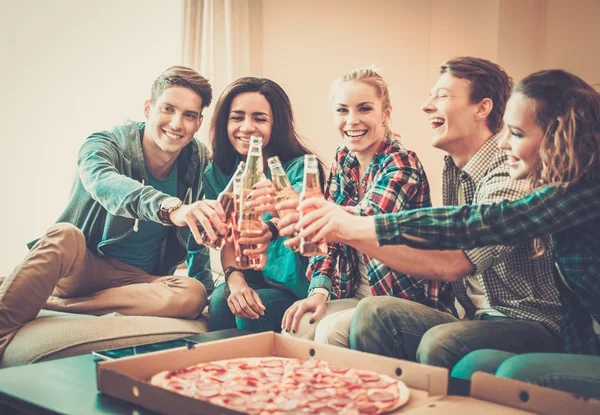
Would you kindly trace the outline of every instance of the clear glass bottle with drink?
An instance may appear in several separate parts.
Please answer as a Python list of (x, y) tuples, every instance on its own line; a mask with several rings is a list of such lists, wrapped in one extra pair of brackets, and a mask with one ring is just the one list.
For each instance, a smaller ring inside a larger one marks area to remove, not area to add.
[(246, 269), (251, 267), (246, 256), (242, 257), (241, 252), (239, 241), (240, 235), (238, 224), (238, 219), (240, 215), (241, 208), (240, 207), (240, 198), (242, 187), (242, 180), (241, 176), (237, 176), (239, 177), (234, 177), (233, 192), (234, 207), (234, 211), (231, 218), (232, 220), (232, 232), (236, 264), (240, 268)]
[[(319, 178), (319, 163), (316, 155), (304, 155), (304, 172), (303, 189), (299, 198), (300, 202), (313, 197), (324, 198), (321, 188)], [(299, 248), (300, 255), (309, 256), (322, 255), (328, 252), (327, 244), (325, 239), (312, 243), (310, 235), (309, 238), (301, 238)], [(300, 217), (307, 214), (315, 208), (309, 208), (300, 211)]]
[(234, 200), (234, 179), (242, 174), (245, 168), (245, 162), (241, 161), (238, 165), (230, 181), (223, 191), (218, 195), (217, 200), (221, 205), (225, 213), (226, 223), (230, 225), (228, 235), (221, 235), (217, 233), (217, 238), (214, 242), (210, 240), (210, 238), (205, 230), (200, 226), (200, 232), (203, 244), (209, 247), (220, 251), (224, 246), (228, 236), (230, 236), (232, 229), (232, 217), (235, 211)]
[[(241, 177), (241, 188), (239, 194), (239, 212), (237, 228), (240, 233), (245, 231), (247, 237), (256, 237), (262, 235), (262, 214), (253, 212), (246, 205), (248, 194), (252, 191), (252, 187), (264, 177), (263, 168), (262, 145), (262, 137), (250, 137), (250, 144), (244, 171)], [(258, 255), (247, 255), (243, 254), (244, 250), (249, 249), (257, 249), (258, 245), (254, 244), (239, 244), (238, 241), (236, 249), (239, 249), (239, 258), (236, 254), (236, 260), (238, 267), (245, 269), (258, 267), (262, 265), (264, 261), (264, 254)]]
[[(299, 194), (294, 190), (284, 169), (281, 162), (277, 156), (272, 156), (267, 161), (271, 174), (271, 181), (276, 191), (275, 200), (275, 204), (290, 200), (294, 200), (299, 201)], [(282, 219), (290, 214), (296, 213), (296, 209), (283, 209), (277, 211), (279, 218)], [(298, 247), (293, 247), (291, 248), (294, 252), (298, 251)], [(295, 233), (292, 237), (296, 237), (299, 234)]]

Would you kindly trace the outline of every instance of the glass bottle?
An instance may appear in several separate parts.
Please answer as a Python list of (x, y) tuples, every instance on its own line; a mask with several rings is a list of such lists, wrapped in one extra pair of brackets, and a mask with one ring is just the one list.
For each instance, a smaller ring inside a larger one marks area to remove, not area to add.
[(232, 223), (232, 232), (234, 247), (236, 266), (246, 269), (251, 267), (249, 264), (247, 256), (242, 257), (239, 241), (240, 234), (238, 224), (238, 219), (240, 215), (240, 197), (242, 186), (242, 180), (241, 176), (237, 176), (239, 177), (234, 177), (233, 194), (234, 198), (234, 211), (231, 217)]
[[(250, 138), (250, 144), (245, 169), (241, 177), (241, 184), (239, 204), (239, 211), (238, 232), (246, 231), (248, 237), (255, 237), (262, 235), (262, 214), (252, 212), (246, 205), (248, 195), (251, 191), (253, 186), (257, 183), (264, 177), (263, 168), (262, 145), (262, 137), (253, 137)], [(239, 258), (238, 267), (245, 269), (248, 268), (255, 268), (261, 265), (265, 254), (248, 256), (243, 254), (244, 249), (257, 249), (258, 245), (254, 244), (238, 244), (240, 253)]]
[[(299, 200), (299, 195), (293, 188), (279, 159), (276, 155), (268, 159), (267, 161), (271, 174), (271, 181), (276, 191), (275, 200), (275, 204), (290, 200)], [(277, 211), (279, 218), (283, 219), (285, 217), (291, 214), (296, 213), (296, 209), (284, 209)], [(296, 246), (291, 248), (294, 252), (298, 251), (298, 247)], [(298, 236), (297, 231), (292, 237)]]
[[(300, 195), (300, 202), (312, 197), (325, 198), (321, 190), (319, 179), (319, 165), (316, 155), (304, 155), (304, 172), (303, 189)], [(324, 239), (317, 242), (311, 242), (310, 239), (301, 238), (300, 242), (299, 251), (301, 255), (308, 256), (322, 255), (328, 252), (327, 244)], [(313, 207), (300, 211), (300, 217), (315, 209)]]
[(202, 242), (204, 245), (219, 251), (223, 248), (227, 238), (232, 232), (232, 216), (235, 212), (234, 199), (234, 179), (243, 173), (246, 163), (242, 160), (238, 165), (228, 184), (222, 192), (218, 195), (217, 200), (221, 205), (225, 213), (226, 223), (230, 225), (228, 235), (224, 236), (217, 233), (218, 238), (213, 243), (210, 239), (206, 231), (201, 227), (200, 231)]

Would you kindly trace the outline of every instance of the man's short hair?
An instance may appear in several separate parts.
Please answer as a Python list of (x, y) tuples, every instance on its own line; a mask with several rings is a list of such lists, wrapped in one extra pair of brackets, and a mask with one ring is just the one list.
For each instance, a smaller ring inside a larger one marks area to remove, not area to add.
[(480, 58), (466, 56), (451, 59), (442, 64), (440, 73), (448, 73), (454, 77), (466, 80), (470, 86), (470, 102), (475, 104), (488, 97), (493, 103), (493, 107), (487, 118), (487, 125), (494, 134), (502, 130), (503, 124), (502, 120), (507, 102), (510, 96), (513, 84), (512, 78), (507, 74), (505, 70), (498, 65), (488, 60)]
[(154, 102), (167, 88), (175, 86), (180, 86), (191, 89), (199, 95), (202, 99), (202, 109), (210, 105), (212, 98), (212, 88), (208, 80), (192, 69), (184, 66), (172, 66), (160, 75), (153, 83), (151, 91), (151, 101)]

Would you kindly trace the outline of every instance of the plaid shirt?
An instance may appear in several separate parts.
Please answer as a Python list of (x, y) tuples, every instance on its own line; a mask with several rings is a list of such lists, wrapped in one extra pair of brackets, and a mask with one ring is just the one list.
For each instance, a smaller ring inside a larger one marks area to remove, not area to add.
[[(356, 156), (345, 147), (338, 148), (324, 194), (327, 199), (347, 208), (351, 212), (357, 215), (368, 216), (383, 213), (390, 213), (408, 209), (431, 206), (428, 181), (422, 166), (415, 153), (407, 150), (397, 141), (386, 139), (382, 143), (365, 172), (364, 178), (360, 179), (359, 164)], [(450, 284), (439, 281), (429, 281), (410, 277), (391, 269), (384, 264), (363, 254), (372, 295), (388, 295), (415, 301), (443, 311), (453, 310), (453, 297)], [(310, 258), (307, 276), (310, 280), (310, 288), (323, 287), (329, 290), (332, 298), (350, 298), (354, 296), (361, 277), (358, 267), (358, 252), (346, 244), (329, 244), (329, 254)], [(358, 183), (362, 184), (365, 196), (359, 201)]]
[[(600, 342), (593, 330), (593, 319), (600, 323), (600, 185), (596, 183), (573, 184), (564, 191), (548, 185), (515, 202), (504, 202), (490, 205), (427, 209), (376, 217), (376, 229), (380, 244), (405, 244), (423, 249), (448, 249), (467, 248), (495, 243), (520, 243), (534, 238), (552, 234), (553, 245), (557, 268), (557, 282), (560, 289), (564, 314), (561, 326), (566, 352), (582, 354), (600, 355)], [(422, 239), (418, 241), (404, 237), (408, 236)]]
[[(540, 321), (546, 324), (556, 333), (560, 333), (560, 320), (562, 315), (558, 291), (554, 283), (552, 253), (548, 252), (544, 255), (534, 259), (534, 245), (532, 241), (527, 241), (520, 244), (500, 245), (475, 248), (464, 252), (475, 267), (474, 276), (483, 289), (485, 298), (491, 308), (511, 318)], [(530, 187), (526, 181), (510, 179), (505, 152), (498, 148), (499, 134), (488, 140), (461, 170), (454, 163), (451, 157), (446, 156), (443, 174), (443, 197), (444, 205), (483, 204), (517, 199), (529, 193)], [(467, 279), (463, 278), (452, 285), (459, 303), (465, 308), (466, 318), (473, 319), (477, 310), (467, 293)], [(458, 191), (463, 191), (460, 198)]]

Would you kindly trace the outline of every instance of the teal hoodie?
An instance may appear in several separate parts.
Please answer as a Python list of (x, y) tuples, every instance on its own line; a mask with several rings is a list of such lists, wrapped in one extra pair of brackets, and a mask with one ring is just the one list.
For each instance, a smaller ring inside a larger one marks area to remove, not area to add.
[[(137, 230), (138, 221), (150, 221), (161, 223), (158, 213), (161, 202), (170, 196), (144, 184), (148, 181), (141, 144), (140, 129), (146, 124), (129, 121), (124, 125), (116, 127), (112, 130), (95, 133), (88, 137), (80, 148), (78, 156), (78, 171), (73, 183), (68, 203), (57, 222), (68, 222), (79, 228), (85, 236), (88, 248), (103, 258), (103, 247), (116, 242)], [(208, 161), (208, 151), (205, 145), (193, 139), (181, 152), (177, 160), (179, 173), (178, 178), (177, 195), (187, 205), (203, 198), (204, 170)], [(177, 265), (186, 259), (188, 243), (193, 238), (188, 228), (170, 227), (162, 247), (155, 275), (172, 275)], [(207, 247), (195, 247), (195, 251), (192, 277), (201, 281), (209, 293), (213, 288), (209, 252)], [(31, 248), (36, 240), (27, 245)]]

